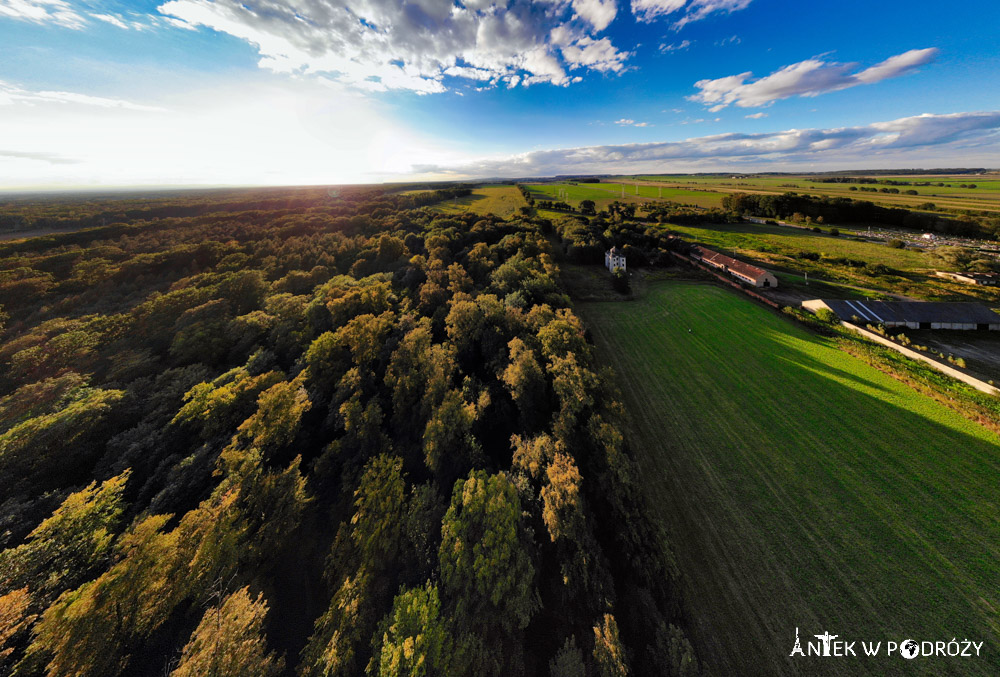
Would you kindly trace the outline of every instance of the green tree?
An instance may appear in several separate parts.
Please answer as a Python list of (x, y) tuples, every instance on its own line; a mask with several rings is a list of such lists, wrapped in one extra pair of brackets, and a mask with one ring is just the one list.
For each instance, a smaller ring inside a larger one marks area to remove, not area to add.
[(375, 571), (393, 567), (400, 553), (406, 508), (405, 483), (402, 473), (402, 459), (383, 455), (370, 460), (366, 466), (359, 486), (354, 495), (355, 512), (351, 520), (351, 537), (361, 553), (362, 562)]
[(460, 391), (452, 390), (446, 393), (440, 405), (435, 409), (427, 423), (423, 437), (423, 449), (427, 466), (446, 483), (450, 484), (457, 477), (482, 462), (482, 453), (478, 442), (471, 431), (477, 415), (476, 403), (466, 403)]
[(596, 203), (592, 200), (587, 199), (581, 201), (579, 205), (580, 210), (582, 214), (587, 215), (594, 215), (596, 212)]
[(518, 409), (523, 427), (527, 429), (533, 428), (540, 424), (546, 412), (546, 389), (547, 385), (544, 372), (537, 361), (534, 351), (521, 339), (516, 337), (508, 343), (510, 362), (500, 377), (511, 395)]
[(283, 381), (272, 386), (258, 396), (258, 411), (239, 426), (236, 439), (244, 441), (250, 446), (269, 454), (292, 443), (300, 427), (302, 416), (309, 410), (311, 403), (303, 385), (305, 376), (301, 376), (291, 381)]
[(455, 483), (451, 504), (442, 522), (442, 540), (439, 556), (442, 584), (456, 606), (455, 619), (459, 628), (468, 628), (477, 647), (472, 651), (473, 672), (482, 675), (517, 674), (521, 669), (522, 643), (519, 638), (538, 605), (533, 588), (534, 569), (525, 547), (526, 540), (521, 523), (521, 508), (516, 490), (507, 477), (477, 471)]
[(104, 482), (98, 487), (95, 481), (83, 490), (69, 495), (55, 512), (30, 533), (25, 544), (0, 552), (0, 592), (5, 592), (31, 584), (36, 605), (46, 606), (63, 590), (77, 585), (86, 579), (87, 574), (106, 562), (112, 553), (112, 542), (122, 511), (122, 495), (129, 476), (127, 471)]
[(367, 673), (372, 677), (432, 677), (436, 675), (462, 674), (461, 656), (456, 654), (456, 630), (443, 612), (436, 586), (427, 581), (425, 586), (403, 591), (394, 599), (392, 610), (383, 623), (380, 645), (368, 667)]
[(15, 486), (19, 484), (34, 488), (56, 484), (62, 479), (76, 476), (80, 468), (90, 462), (99, 451), (90, 435), (97, 433), (116, 403), (125, 395), (124, 391), (84, 388), (78, 390), (74, 398), (58, 411), (42, 414), (19, 423), (0, 435), (0, 476)]
[(586, 669), (582, 653), (576, 644), (575, 637), (569, 636), (564, 643), (553, 659), (550, 661), (549, 670), (550, 677), (587, 677)]
[(625, 271), (617, 267), (612, 274), (612, 283), (614, 290), (622, 294), (628, 294), (631, 290), (628, 275)]

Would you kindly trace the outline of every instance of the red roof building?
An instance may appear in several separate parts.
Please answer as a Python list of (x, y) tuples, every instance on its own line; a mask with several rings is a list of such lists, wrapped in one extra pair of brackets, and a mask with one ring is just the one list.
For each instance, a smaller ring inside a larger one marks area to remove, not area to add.
[(691, 253), (692, 257), (708, 265), (726, 272), (733, 277), (759, 288), (770, 287), (776, 287), (778, 283), (776, 277), (768, 271), (700, 246), (693, 246)]

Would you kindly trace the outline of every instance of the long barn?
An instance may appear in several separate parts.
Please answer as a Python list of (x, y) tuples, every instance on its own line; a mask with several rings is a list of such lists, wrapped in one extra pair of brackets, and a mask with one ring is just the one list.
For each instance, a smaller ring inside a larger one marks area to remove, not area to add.
[(802, 307), (814, 312), (821, 308), (827, 308), (833, 312), (843, 321), (865, 324), (879, 324), (887, 328), (904, 327), (914, 329), (989, 330), (1000, 330), (1000, 314), (995, 313), (983, 304), (967, 302), (893, 302), (861, 300), (826, 300), (816, 299), (802, 302)]
[(701, 246), (696, 245), (691, 248), (691, 257), (699, 260), (703, 263), (723, 271), (745, 283), (758, 287), (776, 287), (778, 283), (777, 278), (771, 273), (763, 269), (711, 250)]

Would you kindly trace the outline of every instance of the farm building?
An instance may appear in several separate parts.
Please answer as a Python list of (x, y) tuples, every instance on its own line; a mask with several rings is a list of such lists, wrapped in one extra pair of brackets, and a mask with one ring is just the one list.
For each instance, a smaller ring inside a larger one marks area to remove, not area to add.
[(968, 284), (986, 286), (995, 286), (1000, 284), (1000, 276), (996, 273), (955, 272), (945, 272), (939, 271), (935, 273), (939, 277), (950, 279)]
[(841, 320), (864, 324), (882, 325), (887, 328), (976, 330), (1000, 330), (1000, 316), (981, 303), (949, 302), (891, 302), (860, 300), (816, 300), (803, 301), (802, 306), (814, 313), (821, 308), (827, 308), (834, 312)]
[(613, 272), (616, 269), (626, 270), (626, 258), (623, 252), (616, 247), (613, 247), (605, 253), (605, 264), (609, 271)]
[(763, 269), (699, 246), (693, 246), (691, 252), (692, 257), (708, 265), (722, 270), (742, 281), (757, 287), (777, 287), (777, 279), (773, 274)]

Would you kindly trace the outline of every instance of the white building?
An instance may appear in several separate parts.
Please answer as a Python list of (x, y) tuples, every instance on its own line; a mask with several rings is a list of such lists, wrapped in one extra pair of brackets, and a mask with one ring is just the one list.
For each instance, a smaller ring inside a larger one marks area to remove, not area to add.
[(626, 270), (626, 259), (622, 251), (615, 247), (614, 247), (605, 253), (605, 264), (608, 270), (612, 272), (616, 269)]

